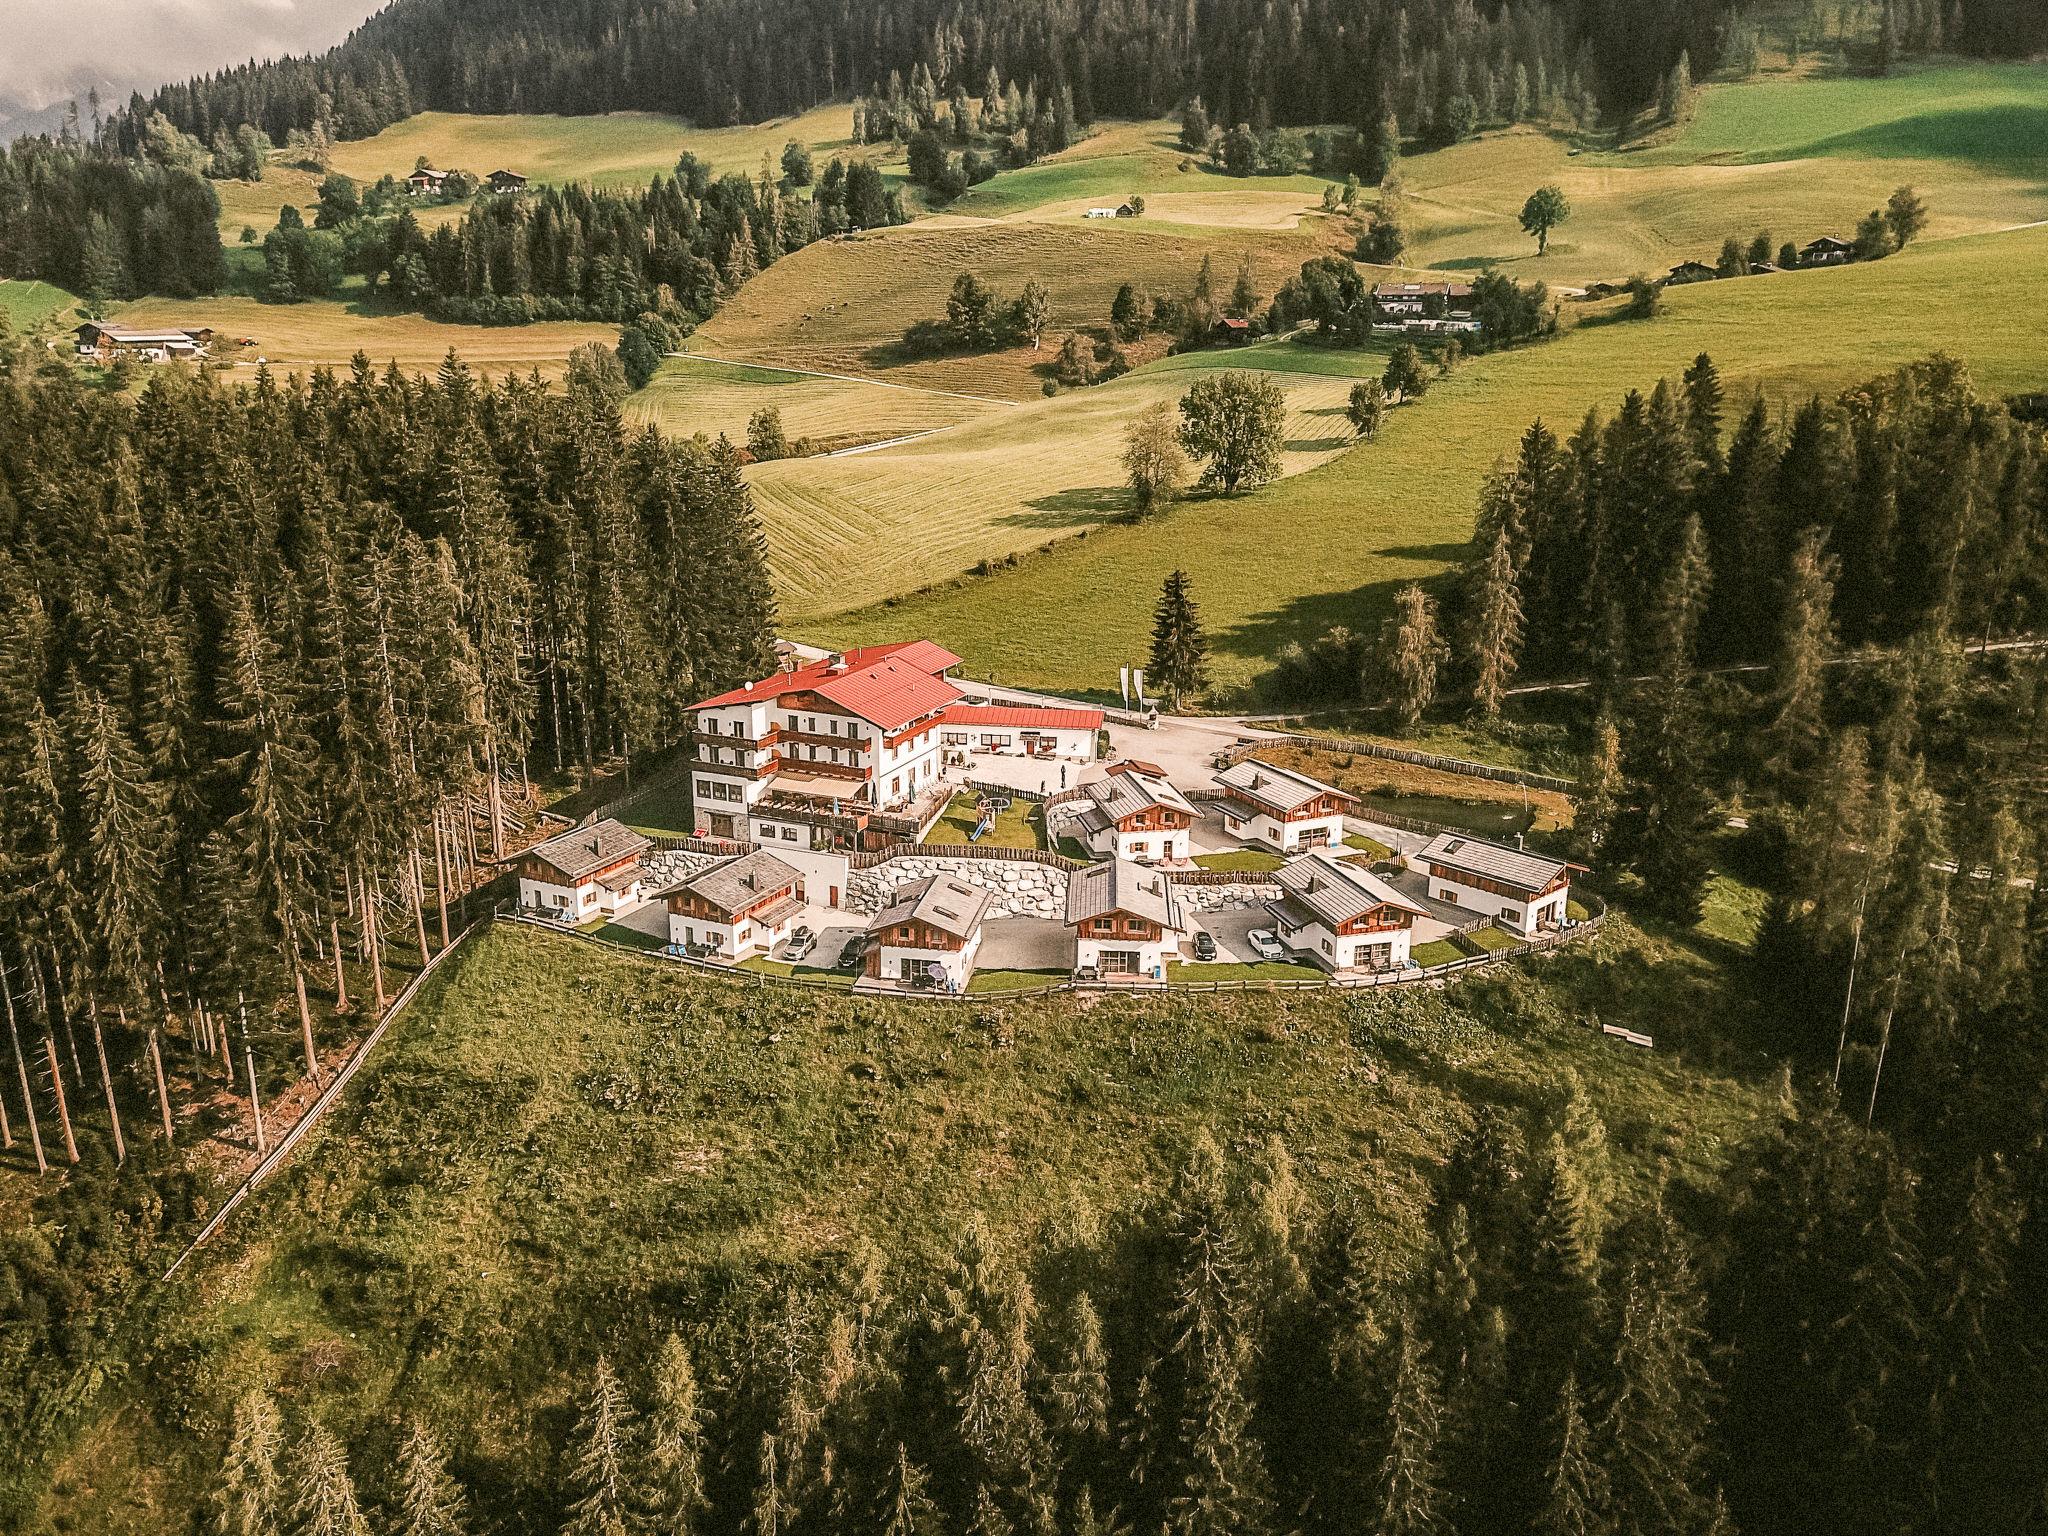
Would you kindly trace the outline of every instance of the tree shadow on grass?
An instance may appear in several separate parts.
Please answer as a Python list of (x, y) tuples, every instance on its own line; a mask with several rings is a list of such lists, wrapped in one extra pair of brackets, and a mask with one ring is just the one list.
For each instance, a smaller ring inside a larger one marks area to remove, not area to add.
[(1127, 517), (1131, 514), (1131, 493), (1122, 486), (1095, 486), (1074, 488), (1029, 500), (1026, 504), (1032, 512), (1007, 514), (997, 521), (1010, 526), (1056, 528), (1095, 524)]
[(1284, 447), (1286, 451), (1292, 453), (1326, 453), (1337, 452), (1349, 447), (1353, 441), (1350, 434), (1344, 433), (1335, 436), (1286, 440)]

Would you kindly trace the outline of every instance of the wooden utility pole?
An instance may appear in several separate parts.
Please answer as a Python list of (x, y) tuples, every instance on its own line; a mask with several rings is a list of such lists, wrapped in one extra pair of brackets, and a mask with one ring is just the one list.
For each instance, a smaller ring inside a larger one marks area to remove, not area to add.
[(30, 1136), (40, 1176), (48, 1172), (48, 1166), (33, 1102), (31, 1078), (21, 1043), (10, 982), (4, 963), (0, 961), (0, 995), (4, 995), (6, 1012)]
[(125, 1164), (125, 1139), (112, 1084), (111, 1077), (96, 1000), (89, 996), (89, 1012), (106, 1102), (109, 1112), (117, 1156), (117, 1167)]

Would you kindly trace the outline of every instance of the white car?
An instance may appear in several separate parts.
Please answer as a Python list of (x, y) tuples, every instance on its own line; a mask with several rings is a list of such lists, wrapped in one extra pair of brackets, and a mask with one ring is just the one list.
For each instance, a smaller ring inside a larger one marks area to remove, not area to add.
[(1285, 952), (1275, 932), (1269, 929), (1260, 928), (1251, 930), (1247, 936), (1248, 943), (1256, 955), (1263, 960), (1279, 960), (1285, 958)]

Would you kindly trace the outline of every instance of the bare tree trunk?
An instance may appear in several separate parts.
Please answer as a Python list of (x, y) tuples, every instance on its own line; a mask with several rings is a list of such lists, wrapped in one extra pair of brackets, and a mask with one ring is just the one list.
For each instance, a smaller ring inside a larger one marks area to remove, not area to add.
[(438, 918), (442, 950), (446, 949), (450, 942), (448, 903), (449, 869), (444, 836), (443, 807), (436, 805), (433, 817), (434, 847), (436, 862)]
[(48, 1172), (48, 1165), (33, 1102), (31, 1077), (21, 1042), (10, 982), (4, 964), (0, 961), (0, 995), (4, 995), (6, 1012), (28, 1126), (38, 1168), (39, 1176)]
[(112, 1084), (111, 1077), (96, 1000), (88, 997), (89, 1013), (104, 1093), (109, 1113), (117, 1157), (117, 1166), (125, 1165), (125, 1139)]
[(1845, 990), (1845, 995), (1833, 1075), (1834, 1086), (1838, 1089), (1846, 1047), (1846, 1041), (1850, 1020), (1857, 965), (1860, 955), (1860, 942), (1863, 923), (1863, 902), (1860, 896), (1852, 944), (1852, 953)]
[(330, 921), (335, 981), (336, 1009), (339, 1013), (348, 1009), (347, 989), (344, 965), (344, 947), (342, 942), (339, 913), (331, 913)]
[(259, 1158), (267, 1151), (260, 1106), (257, 1075), (248, 1030), (245, 998), (238, 994), (238, 1007), (241, 1023), (254, 1142)]
[(45, 1033), (46, 1056), (68, 1161), (75, 1166), (80, 1160), (68, 1112), (68, 1106), (63, 1087), (54, 1036), (46, 1024)]
[[(504, 852), (504, 816), (496, 740), (494, 733), (486, 743), (486, 762), (488, 777), (488, 803), (490, 817), (492, 858), (502, 859)], [(465, 823), (471, 819), (465, 814)], [(473, 825), (470, 832), (473, 841)]]
[(148, 1033), (148, 1050), (153, 1068), (163, 1127), (167, 1147), (173, 1145), (175, 1141), (173, 1118), (169, 1102), (166, 1078), (163, 1066), (157, 1027), (152, 1026)]
[(415, 922), (416, 933), (422, 969), (431, 962), (431, 955), (423, 915), (423, 896), (421, 864), (418, 846), (415, 840), (411, 845), (403, 877)]
[(1881, 1031), (1879, 1050), (1866, 1109), (1866, 1125), (1872, 1124), (1877, 1099), (1900, 988), (1901, 975), (1895, 975), (1894, 984)]
[(361, 886), (362, 902), (361, 916), (365, 953), (371, 969), (375, 1002), (375, 1013), (380, 1017), (388, 1002), (381, 962), (381, 947), (376, 910), (376, 893), (367, 878), (367, 873), (359, 868), (358, 877)]
[(58, 1014), (63, 1023), (67, 1039), (68, 1053), (73, 1065), (75, 1078), (83, 1082), (84, 1074), (75, 1032), (69, 1011), (68, 998), (64, 984), (61, 962), (53, 945), (49, 952), (50, 966), (58, 1004)]
[(304, 971), (295, 943), (291, 947), (291, 960), (297, 1009), (302, 1029), (302, 1044), (309, 1075), (317, 1085), (321, 1079), (314, 1038)]
[(12, 1127), (11, 1116), (6, 1105), (4, 1093), (0, 1093), (0, 1150), (12, 1150), (15, 1144), (15, 1138)]

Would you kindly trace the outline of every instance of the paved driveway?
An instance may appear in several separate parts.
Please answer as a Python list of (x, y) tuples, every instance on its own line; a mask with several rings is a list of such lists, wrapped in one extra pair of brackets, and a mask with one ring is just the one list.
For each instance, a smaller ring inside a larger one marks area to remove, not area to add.
[[(1254, 963), (1260, 958), (1248, 943), (1247, 934), (1254, 928), (1272, 928), (1271, 914), (1262, 907), (1190, 914), (1194, 925), (1211, 933), (1217, 942), (1219, 962)], [(1193, 952), (1191, 939), (1182, 959), (1192, 960)]]
[(984, 924), (982, 943), (976, 958), (977, 969), (1069, 972), (1073, 966), (1075, 950), (1073, 935), (1063, 924), (1040, 918), (1015, 916), (989, 919)]

